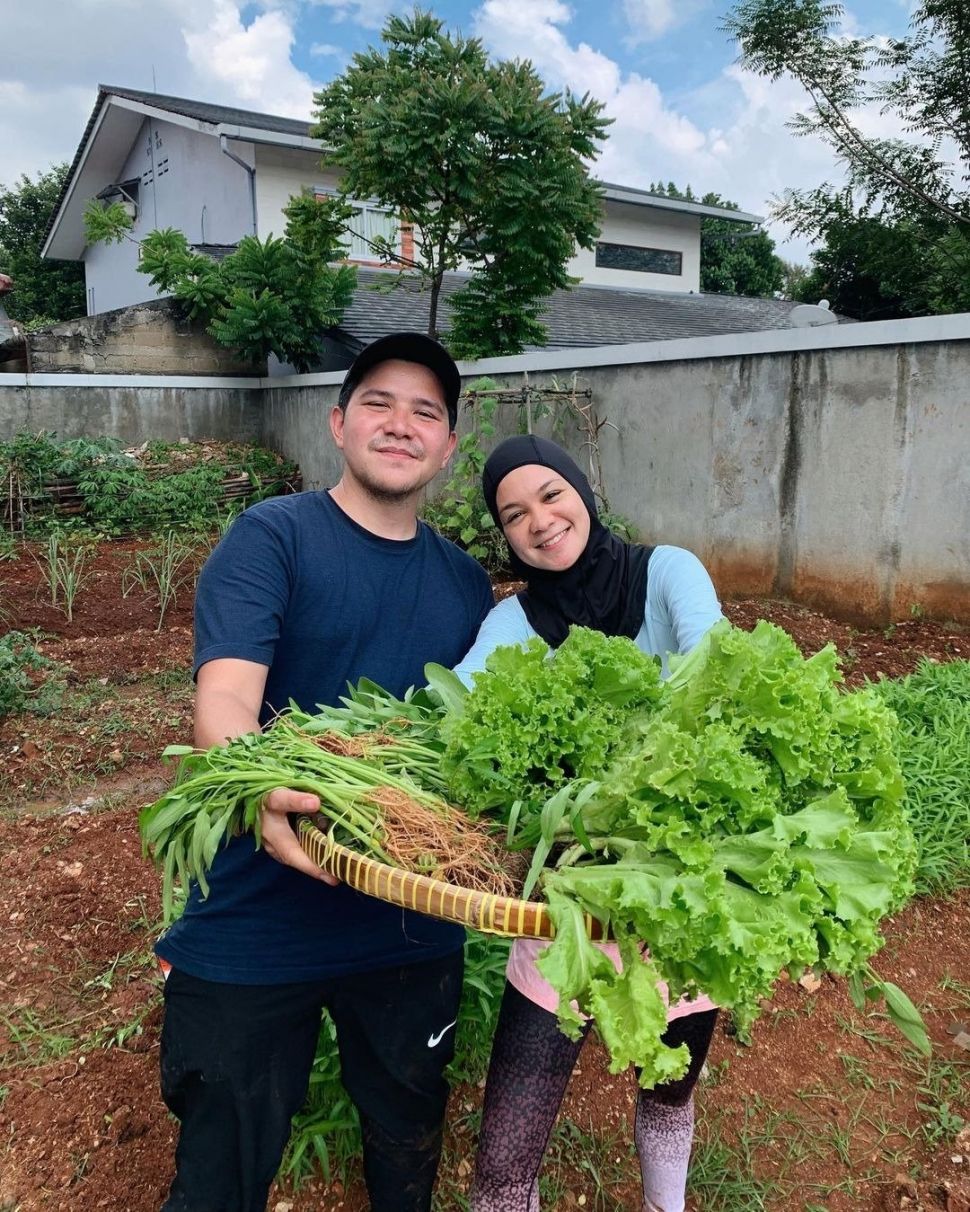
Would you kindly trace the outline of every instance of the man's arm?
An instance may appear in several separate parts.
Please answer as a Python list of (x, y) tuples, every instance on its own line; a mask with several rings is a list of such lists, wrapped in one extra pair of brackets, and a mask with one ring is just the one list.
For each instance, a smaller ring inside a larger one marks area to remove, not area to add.
[[(268, 670), (266, 665), (240, 659), (219, 658), (207, 662), (198, 669), (195, 705), (194, 736), (196, 748), (206, 749), (243, 734), (261, 731), (259, 717)], [(262, 847), (276, 860), (332, 885), (340, 881), (321, 870), (303, 851), (287, 820), (287, 813), (312, 813), (320, 810), (319, 797), (285, 788), (276, 788), (264, 797), (262, 817)]]

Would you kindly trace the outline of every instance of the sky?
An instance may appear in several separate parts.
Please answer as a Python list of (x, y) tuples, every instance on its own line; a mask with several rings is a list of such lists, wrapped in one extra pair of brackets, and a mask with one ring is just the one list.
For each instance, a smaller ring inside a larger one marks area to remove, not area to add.
[[(642, 189), (661, 179), (701, 194), (711, 190), (766, 219), (780, 256), (806, 263), (809, 247), (770, 219), (772, 200), (790, 189), (841, 181), (842, 170), (820, 140), (793, 136), (785, 124), (807, 101), (793, 82), (772, 83), (740, 70), (736, 46), (720, 27), (732, 4), (725, 0), (423, 0), (450, 29), (481, 38), (494, 58), (530, 58), (550, 89), (593, 94), (615, 121), (593, 173), (601, 180)], [(388, 13), (411, 11), (411, 0), (131, 0), (0, 0), (0, 184), (11, 186), (23, 172), (31, 176), (73, 156), (96, 99), (98, 83), (149, 90), (310, 120), (314, 91), (345, 70), (354, 53), (376, 44)], [(905, 32), (913, 0), (846, 0), (842, 26), (849, 33), (893, 36)], [(877, 113), (860, 116), (870, 128), (887, 134), (885, 122)]]

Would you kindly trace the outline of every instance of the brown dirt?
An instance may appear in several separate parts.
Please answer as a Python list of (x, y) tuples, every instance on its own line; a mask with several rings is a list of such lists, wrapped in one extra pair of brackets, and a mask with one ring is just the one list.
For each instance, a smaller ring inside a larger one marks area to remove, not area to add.
[[(117, 541), (100, 548), (71, 624), (43, 598), (41, 575), (30, 558), (0, 564), (0, 600), (8, 626), (42, 629), (44, 653), (67, 666), (67, 692), (61, 711), (47, 719), (23, 715), (0, 720), (0, 757), (7, 775), (0, 797), (0, 911), (5, 943), (0, 968), (0, 1208), (5, 1212), (149, 1212), (160, 1205), (170, 1176), (176, 1127), (157, 1096), (157, 1060), (161, 998), (150, 950), (160, 912), (157, 876), (140, 855), (135, 809), (158, 794), (168, 775), (157, 755), (165, 744), (188, 739), (190, 728), (190, 596), (187, 591), (158, 633), (156, 607), (146, 597), (121, 598), (119, 579), (137, 544)], [(970, 1019), (970, 894), (916, 902), (888, 926), (877, 969), (910, 991), (923, 1010), (936, 1046), (933, 1065), (920, 1064), (879, 1017), (857, 1015), (840, 982), (825, 980), (813, 991), (791, 983), (780, 986), (746, 1048), (719, 1027), (699, 1105), (698, 1154), (709, 1137), (736, 1152), (713, 1170), (753, 1172), (770, 1193), (719, 1201), (706, 1181), (688, 1205), (695, 1212), (718, 1208), (964, 1212), (970, 1210), (970, 1134), (957, 1135), (956, 1117), (970, 1118), (966, 1053), (951, 1032)], [(563, 1110), (573, 1131), (597, 1138), (597, 1175), (573, 1135), (558, 1136), (551, 1208), (634, 1209), (638, 1204), (629, 1130), (634, 1094), (631, 1078), (609, 1076), (601, 1049), (591, 1043), (581, 1058)], [(789, 630), (807, 653), (832, 640), (843, 654), (849, 681), (911, 671), (922, 654), (941, 660), (970, 656), (967, 630), (916, 618), (882, 631), (861, 631), (786, 603), (743, 600), (727, 604), (727, 614), (742, 626), (766, 616)], [(459, 1207), (453, 1193), (467, 1187), (480, 1089), (460, 1087), (453, 1095), (439, 1208), (447, 1212)], [(359, 1211), (367, 1205), (358, 1178), (345, 1188), (317, 1179), (295, 1193), (279, 1187), (268, 1205), (280, 1212)]]

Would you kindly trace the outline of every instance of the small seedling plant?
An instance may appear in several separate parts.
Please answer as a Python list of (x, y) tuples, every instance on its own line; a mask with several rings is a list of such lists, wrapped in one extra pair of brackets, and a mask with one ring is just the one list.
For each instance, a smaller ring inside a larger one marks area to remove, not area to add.
[(88, 559), (92, 551), (91, 545), (75, 540), (72, 544), (62, 532), (54, 530), (50, 535), (47, 542), (43, 560), (37, 561), (49, 590), (51, 604), (62, 609), (69, 623), (73, 621), (74, 602), (81, 587), (89, 579)]
[(155, 547), (135, 553), (134, 562), (123, 572), (122, 591), (126, 598), (136, 587), (156, 598), (158, 605), (158, 618), (156, 631), (161, 631), (167, 610), (176, 602), (178, 593), (187, 586), (194, 583), (198, 562), (198, 550), (196, 546), (170, 529), (159, 538)]

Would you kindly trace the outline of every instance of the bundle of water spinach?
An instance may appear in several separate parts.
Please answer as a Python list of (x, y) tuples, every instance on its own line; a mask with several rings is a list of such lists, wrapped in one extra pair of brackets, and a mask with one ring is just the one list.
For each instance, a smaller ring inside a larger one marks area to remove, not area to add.
[[(667, 1049), (660, 1040), (666, 1024), (665, 982), (672, 1000), (704, 993), (731, 1013), (744, 1038), (783, 970), (796, 978), (806, 968), (845, 976), (858, 1006), (880, 995), (897, 1027), (924, 1052), (930, 1047), (921, 1019), (905, 993), (874, 975), (868, 962), (882, 945), (878, 923), (912, 897), (916, 847), (903, 807), (903, 784), (894, 750), (895, 717), (871, 688), (845, 693), (833, 646), (805, 660), (787, 633), (763, 621), (747, 633), (722, 620), (686, 658), (671, 658), (672, 677), (661, 684), (656, 663), (627, 640), (574, 629), (554, 654), (540, 641), (494, 653), (469, 692), (440, 666), (425, 671), (448, 708), (439, 728), (446, 745), (443, 761), (453, 797), (473, 811), (500, 813), (511, 845), (535, 845), (530, 881), (548, 901), (557, 936), (539, 959), (540, 970), (559, 993), (559, 1021), (574, 1036), (583, 1022), (570, 1003), (593, 1015), (616, 1072), (636, 1063), (644, 1087), (681, 1075), (686, 1068), (686, 1049)], [(622, 972), (585, 936), (585, 912), (609, 926), (623, 958)]]
[(204, 897), (208, 895), (207, 873), (221, 845), (234, 836), (249, 832), (260, 846), (262, 798), (280, 786), (317, 795), (338, 839), (385, 863), (396, 859), (388, 849), (388, 807), (428, 820), (428, 814), (450, 824), (456, 811), (440, 797), (445, 785), (441, 770), (442, 743), (436, 738), (441, 709), (422, 691), (397, 699), (364, 679), (337, 707), (321, 707), (312, 715), (292, 706), (261, 733), (246, 734), (204, 751), (177, 745), (166, 748), (165, 757), (181, 759), (174, 785), (164, 796), (141, 811), (139, 823), (144, 852), (152, 854), (162, 870), (164, 918), (170, 920), (175, 886), (197, 881)]

